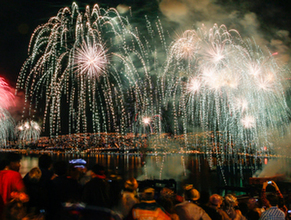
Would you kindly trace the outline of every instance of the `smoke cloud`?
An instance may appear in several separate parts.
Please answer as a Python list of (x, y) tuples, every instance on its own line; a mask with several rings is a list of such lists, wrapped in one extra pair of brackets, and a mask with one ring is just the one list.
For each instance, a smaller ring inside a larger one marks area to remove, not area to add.
[(152, 179), (169, 179), (182, 180), (187, 178), (188, 171), (185, 168), (184, 161), (182, 157), (178, 157), (173, 155), (174, 156), (150, 156), (146, 159), (145, 164), (143, 168), (143, 175), (138, 177), (137, 179), (139, 180)]
[(177, 23), (179, 26), (177, 30), (178, 33), (190, 28), (200, 28), (202, 24), (209, 28), (211, 28), (215, 22), (218, 26), (225, 24), (228, 29), (235, 29), (239, 31), (243, 39), (250, 38), (254, 40), (259, 46), (263, 48), (266, 46), (272, 53), (277, 53), (277, 59), (284, 64), (288, 64), (290, 57), (290, 50), (288, 46), (290, 43), (289, 31), (279, 29), (269, 31), (272, 33), (262, 33), (262, 25), (259, 21), (257, 15), (253, 12), (247, 11), (242, 5), (238, 10), (236, 5), (232, 4), (227, 4), (223, 5), (219, 4), (215, 1), (207, 0), (203, 1), (197, 0), (158, 0), (160, 10), (169, 21)]
[[(149, 144), (148, 148), (153, 149), (153, 155), (147, 155), (145, 161), (143, 169), (143, 174), (137, 178), (138, 180), (153, 179), (173, 179), (183, 181), (181, 180), (186, 179), (189, 172), (186, 168), (185, 164), (184, 157), (176, 154), (170, 155), (163, 155), (164, 150), (168, 152), (173, 152), (171, 151), (177, 152), (181, 150), (179, 143), (173, 140), (169, 141), (165, 138), (156, 142), (154, 138), (153, 138), (148, 141)], [(157, 154), (154, 153), (157, 152)]]
[(258, 170), (254, 175), (256, 177), (272, 177), (278, 175), (283, 175), (281, 174), (288, 176), (290, 173), (290, 168), (289, 170), (290, 164), (291, 163), (287, 160), (281, 159), (273, 159), (269, 161), (268, 162), (267, 164), (263, 166), (262, 170)]
[[(18, 92), (14, 99), (14, 103), (8, 109), (8, 110), (10, 114), (16, 122), (20, 121), (22, 118), (24, 104), (25, 96), (24, 92)], [(13, 89), (13, 95), (15, 92), (13, 87)]]
[(126, 5), (122, 4), (121, 4), (116, 7), (117, 11), (121, 14), (123, 14), (127, 13), (130, 9), (130, 7)]
[[(270, 177), (281, 174), (288, 176), (290, 176), (291, 174), (290, 168), (291, 162), (289, 158), (288, 158), (291, 154), (291, 134), (290, 132), (286, 132), (285, 136), (278, 138), (280, 134), (274, 134), (274, 140), (271, 141), (276, 144), (273, 146), (274, 155), (279, 155), (279, 158), (274, 158), (267, 161), (265, 165), (263, 165), (262, 169), (257, 171), (254, 175), (256, 177)], [(290, 124), (288, 130), (286, 131), (291, 131), (291, 126)]]

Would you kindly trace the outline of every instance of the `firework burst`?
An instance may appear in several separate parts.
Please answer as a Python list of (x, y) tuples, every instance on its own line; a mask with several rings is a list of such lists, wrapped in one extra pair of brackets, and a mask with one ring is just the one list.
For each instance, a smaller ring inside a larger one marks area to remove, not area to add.
[(86, 8), (85, 13), (80, 12), (77, 4), (73, 3), (72, 9), (66, 8), (60, 10), (58, 14), (43, 25), (38, 27), (33, 33), (29, 47), (29, 57), (22, 67), (16, 86), (18, 90), (24, 89), (26, 96), (26, 105), (30, 105), (25, 109), (44, 109), (43, 114), (43, 131), (51, 136), (57, 135), (60, 133), (70, 133), (116, 131), (124, 133), (124, 124), (127, 116), (123, 114), (122, 123), (118, 124), (116, 120), (120, 117), (118, 111), (125, 112), (124, 107), (123, 87), (122, 80), (123, 80), (110, 60), (110, 57), (113, 52), (117, 53), (122, 46), (114, 42), (123, 42), (127, 33), (128, 24), (124, 18), (120, 17), (116, 10), (112, 8), (105, 10), (96, 5), (90, 10), (89, 6)]
[(14, 133), (13, 132), (15, 124), (14, 120), (6, 109), (4, 109), (0, 108), (0, 145), (1, 147), (5, 147), (7, 145), (7, 141), (10, 139), (11, 141), (14, 137)]
[(14, 104), (14, 96), (11, 91), (11, 89), (8, 84), (3, 77), (0, 77), (0, 146), (6, 146), (8, 140), (13, 138), (14, 120), (11, 116), (7, 109), (11, 106), (15, 105)]
[[(168, 90), (164, 90), (169, 97), (175, 97), (173, 105), (177, 114), (182, 116), (183, 133), (188, 144), (194, 141), (187, 138), (187, 134), (198, 127), (207, 132), (215, 132), (205, 140), (210, 149), (204, 149), (211, 152), (213, 147), (210, 143), (215, 143), (217, 152), (223, 152), (225, 156), (230, 152), (238, 151), (243, 148), (245, 152), (254, 152), (262, 146), (270, 146), (271, 135), (268, 131), (280, 130), (283, 135), (288, 123), (288, 108), (286, 104), (282, 76), (289, 70), (278, 66), (270, 53), (263, 53), (257, 45), (250, 41), (243, 41), (235, 30), (228, 31), (224, 25), (220, 27), (216, 25), (208, 31), (203, 27), (195, 31), (187, 31), (175, 42), (171, 46), (169, 59), (165, 68), (164, 80)], [(187, 59), (181, 60), (186, 54), (183, 48), (184, 42), (192, 42), (191, 55)], [(175, 132), (179, 132), (179, 123), (177, 118)], [(182, 76), (179, 71), (183, 72)]]
[(31, 143), (35, 143), (39, 139), (41, 131), (41, 128), (38, 123), (32, 120), (27, 120), (19, 122), (15, 129), (16, 136), (17, 136), (19, 141), (27, 144)]
[(151, 133), (172, 133), (177, 136), (183, 134), (184, 147), (195, 146), (197, 139), (190, 133), (198, 129), (205, 131), (203, 146), (206, 152), (216, 152), (222, 155), (237, 153), (242, 149), (245, 153), (254, 151), (262, 146), (270, 146), (269, 131), (278, 130), (283, 133), (288, 120), (288, 110), (285, 100), (282, 77), (289, 69), (278, 66), (271, 53), (264, 53), (253, 41), (243, 41), (238, 32), (234, 30), (229, 30), (223, 25), (219, 26), (215, 25), (209, 29), (203, 26), (196, 30), (188, 30), (172, 43), (166, 37), (160, 21), (155, 22), (154, 26), (145, 18), (148, 36), (143, 36), (137, 28), (132, 28), (128, 20), (120, 16), (115, 9), (104, 10), (95, 5), (91, 10), (87, 6), (84, 13), (79, 12), (78, 6), (74, 3), (71, 9), (65, 8), (43, 25), (37, 28), (32, 36), (29, 48), (29, 56), (20, 73), (17, 83), (17, 90), (25, 89), (28, 108), (43, 109), (43, 129), (52, 136), (62, 133), (103, 132), (114, 132), (122, 134), (138, 132), (147, 134), (150, 126)]
[(102, 75), (106, 73), (106, 67), (108, 63), (108, 61), (105, 48), (100, 44), (97, 43), (93, 44), (89, 42), (89, 44), (85, 41), (79, 46), (81, 47), (76, 48), (75, 59), (74, 63), (75, 65), (76, 72), (81, 75), (86, 75), (91, 78), (95, 78), (95, 77), (99, 78)]
[(0, 77), (0, 95), (1, 93), (0, 100), (0, 108), (4, 108), (6, 109), (13, 105), (14, 105), (14, 96), (12, 92), (10, 87), (3, 77)]

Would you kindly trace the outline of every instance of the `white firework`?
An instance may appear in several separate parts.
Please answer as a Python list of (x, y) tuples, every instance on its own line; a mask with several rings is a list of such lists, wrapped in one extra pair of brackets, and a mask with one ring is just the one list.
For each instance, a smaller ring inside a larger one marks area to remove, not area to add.
[(32, 120), (27, 120), (19, 122), (15, 129), (15, 132), (17, 137), (19, 141), (27, 144), (32, 143), (36, 143), (40, 137), (41, 132), (41, 128), (38, 123)]
[(7, 144), (8, 139), (13, 140), (14, 136), (14, 132), (13, 132), (15, 124), (14, 120), (6, 109), (0, 108), (0, 147), (5, 147)]
[(91, 78), (97, 77), (98, 79), (101, 75), (106, 74), (106, 66), (108, 65), (108, 61), (106, 53), (106, 50), (103, 45), (102, 45), (98, 43), (92, 43), (84, 41), (83, 41), (81, 45), (80, 46), (76, 48), (75, 59), (75, 67), (77, 74), (84, 75), (86, 75)]
[[(277, 65), (271, 53), (265, 53), (251, 41), (244, 42), (236, 31), (228, 31), (224, 25), (220, 27), (216, 25), (208, 31), (203, 27), (195, 31), (186, 31), (184, 35), (171, 45), (170, 54), (165, 71), (164, 78), (169, 89), (165, 91), (171, 101), (170, 96), (177, 97), (173, 104), (178, 103), (178, 114), (183, 115), (183, 132), (186, 137), (188, 131), (200, 127), (206, 132), (214, 132), (204, 141), (216, 144), (220, 147), (220, 151), (226, 154), (233, 151), (232, 147), (237, 146), (236, 152), (242, 147), (251, 151), (258, 149), (262, 146), (272, 147), (270, 140), (274, 140), (267, 131), (279, 131), (283, 135), (286, 130), (289, 112), (284, 93), (284, 77), (288, 69)], [(195, 54), (195, 58), (193, 57), (181, 62), (181, 57), (185, 56), (185, 51), (177, 49), (182, 47), (181, 42), (189, 42), (195, 42), (195, 47), (192, 47), (191, 54)], [(176, 132), (178, 133), (179, 125), (177, 120)], [(178, 70), (184, 72), (182, 77)], [(229, 140), (234, 145), (228, 145)], [(185, 137), (185, 141), (191, 141)]]

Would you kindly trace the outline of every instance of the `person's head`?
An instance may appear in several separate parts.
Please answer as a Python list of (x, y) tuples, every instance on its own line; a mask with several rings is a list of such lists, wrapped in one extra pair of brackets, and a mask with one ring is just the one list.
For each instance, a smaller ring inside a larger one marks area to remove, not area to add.
[(186, 187), (184, 191), (184, 196), (185, 200), (190, 200), (195, 202), (196, 201), (200, 198), (200, 194), (198, 190), (197, 190), (192, 187), (192, 188), (190, 187)]
[(173, 199), (175, 195), (174, 191), (171, 189), (164, 187), (160, 192), (160, 196), (162, 199), (167, 198)]
[(37, 167), (35, 167), (31, 169), (28, 174), (29, 178), (30, 181), (33, 182), (38, 182), (40, 179), (42, 174), (40, 169)]
[(21, 155), (18, 154), (13, 152), (9, 152), (6, 157), (7, 161), (7, 162), (6, 166), (11, 170), (17, 171), (18, 172), (20, 168), (21, 164), (20, 166)]
[(75, 167), (75, 165), (70, 164), (68, 170), (68, 177), (69, 175), (72, 179), (79, 180), (81, 176), (82, 172), (78, 167)]
[(136, 191), (136, 190), (138, 187), (138, 183), (136, 179), (134, 178), (129, 178), (129, 179), (125, 181), (124, 186), (124, 190), (127, 191), (132, 192)]
[(105, 176), (105, 167), (99, 164), (96, 164), (92, 167), (91, 172), (92, 170), (91, 174), (92, 178), (96, 177), (96, 175), (101, 176)]
[(238, 203), (237, 199), (234, 195), (230, 194), (227, 194), (225, 197), (225, 203), (227, 207), (234, 207), (238, 205)]
[(249, 198), (248, 202), (247, 203), (248, 209), (251, 210), (252, 210), (258, 207), (258, 204), (256, 199), (254, 198)]
[(155, 190), (156, 189), (149, 187), (147, 187), (143, 189), (142, 195), (142, 199), (144, 200), (151, 201), (149, 200), (154, 200)]
[(54, 173), (58, 175), (59, 176), (65, 176), (67, 173), (67, 162), (63, 161), (57, 161), (54, 165)]
[(0, 170), (4, 170), (8, 165), (8, 161), (6, 157), (6, 154), (2, 154), (0, 157)]
[(211, 207), (218, 208), (220, 207), (223, 201), (222, 197), (221, 196), (217, 194), (214, 194), (210, 196), (209, 200), (209, 204)]
[(200, 193), (200, 197), (198, 201), (200, 205), (206, 205), (209, 201), (210, 195), (208, 191), (201, 191)]
[(38, 164), (39, 168), (46, 170), (48, 170), (52, 168), (53, 161), (51, 157), (52, 156), (46, 155), (48, 154), (44, 154), (39, 157), (39, 161)]
[(83, 159), (77, 158), (79, 159), (73, 159), (69, 161), (69, 174), (72, 178), (76, 179), (80, 179), (81, 178), (85, 175), (87, 171), (87, 166), (86, 168), (87, 162)]
[(279, 203), (279, 199), (277, 195), (275, 194), (269, 194), (268, 196), (267, 194), (267, 199), (271, 205), (272, 206), (277, 206)]

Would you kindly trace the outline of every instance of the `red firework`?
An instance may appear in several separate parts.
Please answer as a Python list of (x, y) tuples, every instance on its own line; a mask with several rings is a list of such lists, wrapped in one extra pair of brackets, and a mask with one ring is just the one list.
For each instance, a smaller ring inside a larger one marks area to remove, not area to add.
[(6, 109), (13, 105), (14, 105), (14, 100), (15, 96), (14, 95), (11, 91), (12, 90), (11, 88), (3, 77), (0, 77), (0, 108), (4, 108)]

